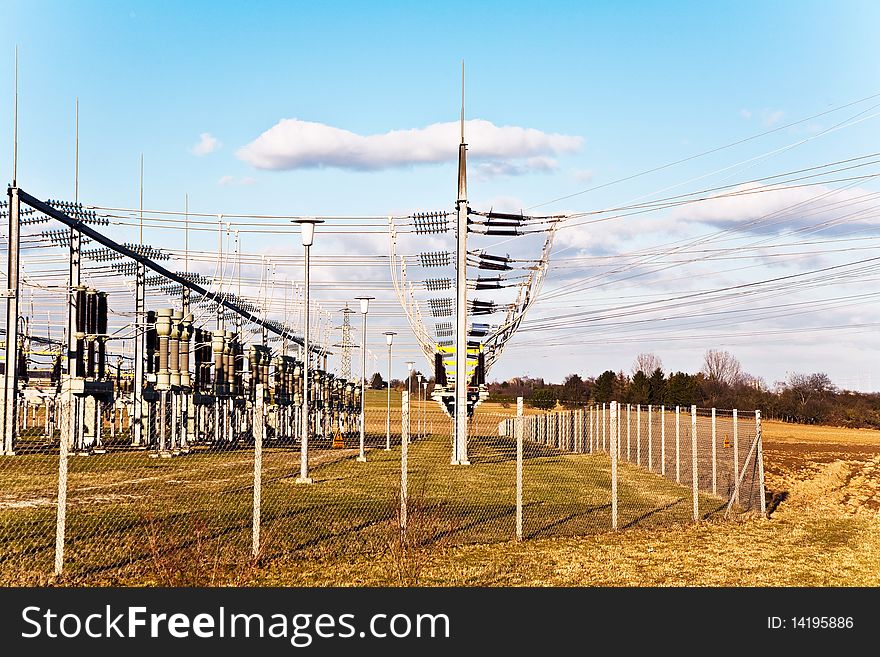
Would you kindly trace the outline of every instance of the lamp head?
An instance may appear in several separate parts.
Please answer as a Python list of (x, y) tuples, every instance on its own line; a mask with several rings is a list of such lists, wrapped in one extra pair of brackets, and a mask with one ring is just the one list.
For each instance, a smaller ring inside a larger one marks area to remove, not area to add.
[(392, 331), (388, 331), (383, 334), (386, 336), (386, 342), (388, 346), (391, 346), (393, 341), (393, 337), (397, 333)]
[(301, 229), (301, 233), (302, 245), (307, 247), (313, 244), (315, 228), (316, 225), (325, 221), (315, 218), (304, 218), (293, 220), (293, 222), (300, 225)]
[(360, 312), (365, 315), (368, 313), (370, 301), (375, 297), (365, 296), (355, 297), (360, 303)]

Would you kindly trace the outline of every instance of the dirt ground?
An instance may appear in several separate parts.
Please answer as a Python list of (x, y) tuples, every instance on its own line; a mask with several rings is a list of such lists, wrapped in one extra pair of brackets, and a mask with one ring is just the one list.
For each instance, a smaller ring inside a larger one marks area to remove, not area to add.
[(771, 515), (822, 510), (835, 514), (852, 515), (880, 518), (880, 435), (878, 431), (845, 429), (829, 427), (808, 427), (772, 422), (765, 422), (764, 445), (766, 486), (772, 492)]

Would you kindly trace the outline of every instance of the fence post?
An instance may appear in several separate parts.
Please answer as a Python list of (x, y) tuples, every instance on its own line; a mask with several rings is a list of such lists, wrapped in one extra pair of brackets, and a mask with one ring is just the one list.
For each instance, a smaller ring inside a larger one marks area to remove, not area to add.
[(523, 538), (523, 514), (522, 501), (523, 455), (523, 397), (517, 397), (517, 414), (515, 427), (516, 441), (516, 539), (520, 542)]
[(403, 535), (406, 531), (407, 523), (408, 462), (409, 426), (409, 394), (406, 390), (402, 392), (401, 421), (401, 462), (400, 485), (400, 530)]
[(762, 517), (766, 517), (767, 514), (765, 492), (765, 485), (762, 442), (762, 434), (761, 411), (757, 409), (755, 412), (756, 426), (757, 452), (756, 457), (758, 461), (759, 487), (759, 497)]
[(601, 418), (602, 428), (602, 451), (605, 451), (607, 454), (607, 447), (606, 424), (606, 418), (607, 420), (606, 411), (606, 404), (607, 403), (603, 402), (602, 407), (602, 414)]
[(252, 528), (252, 552), (255, 559), (260, 553), (261, 507), (262, 451), (265, 428), (264, 409), (264, 387), (261, 382), (255, 386), (255, 397), (252, 422), (254, 441), (253, 501)]
[(637, 465), (641, 466), (641, 409), (640, 404), (637, 404)]
[[(738, 456), (739, 452), (738, 437), (738, 410), (733, 408), (733, 450), (734, 482), (737, 482), (739, 478), (739, 465)], [(735, 486), (734, 491), (735, 503), (739, 505), (739, 490), (738, 486)]]
[(717, 463), (716, 418), (716, 408), (711, 408), (711, 434), (712, 446), (711, 450), (712, 456), (712, 490), (713, 494), (717, 495)]
[(666, 449), (665, 438), (665, 405), (661, 405), (661, 475), (665, 476)]
[(648, 467), (649, 471), (653, 471), (653, 462), (652, 439), (652, 406), (650, 403), (648, 406), (648, 426), (647, 424), (648, 432)]
[(617, 450), (617, 455), (618, 461), (621, 457), (622, 453), (621, 430), (621, 406), (619, 402), (617, 404), (616, 418)]
[[(68, 477), (69, 447), (72, 441), (72, 434), (74, 426), (74, 421), (70, 414), (70, 409), (68, 405), (67, 410), (68, 416), (66, 422), (62, 422), (62, 429), (59, 442), (58, 485), (56, 523), (56, 533), (54, 573), (57, 577), (63, 573), (66, 525), (66, 512)], [(64, 385), (70, 386), (69, 379)], [(73, 396), (67, 393), (68, 400)]]
[(631, 405), (629, 402), (627, 405), (627, 461), (631, 463)]
[(592, 453), (594, 452), (594, 406), (590, 404), (589, 411), (589, 452)]
[(619, 422), (617, 402), (611, 402), (610, 407), (610, 420), (611, 424), (610, 431), (611, 485), (612, 525), (612, 529), (616, 530), (618, 526), (618, 498), (617, 500), (618, 454), (617, 446), (618, 438), (618, 428)]
[(699, 520), (699, 505), (698, 494), (699, 490), (698, 473), (697, 442), (697, 424), (696, 405), (691, 405), (691, 440), (692, 462), (692, 484), (693, 506), (693, 516), (695, 522)]
[(680, 407), (676, 405), (675, 412), (676, 427), (675, 444), (676, 476), (677, 483), (681, 483), (680, 474)]

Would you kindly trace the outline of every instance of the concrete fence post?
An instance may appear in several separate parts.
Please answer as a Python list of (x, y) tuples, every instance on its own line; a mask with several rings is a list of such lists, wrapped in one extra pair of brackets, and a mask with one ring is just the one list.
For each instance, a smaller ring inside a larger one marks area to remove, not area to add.
[(606, 408), (606, 404), (607, 403), (603, 402), (602, 407), (602, 414), (601, 418), (602, 428), (602, 451), (607, 452), (607, 444), (606, 425), (607, 421)]
[(649, 471), (653, 471), (653, 432), (653, 423), (652, 418), (653, 412), (652, 405), (648, 404), (648, 421), (647, 425), (648, 433), (647, 437), (648, 443), (648, 467)]
[(594, 406), (590, 404), (589, 411), (589, 452), (592, 453), (594, 452)]
[(665, 477), (666, 471), (666, 447), (665, 410), (665, 405), (661, 405), (661, 411), (660, 415), (661, 421), (661, 471), (661, 475)]
[(641, 454), (642, 450), (641, 441), (641, 408), (640, 404), (637, 404), (637, 465), (641, 466)]
[(699, 504), (698, 495), (699, 491), (698, 470), (697, 439), (697, 409), (696, 405), (691, 405), (691, 441), (692, 463), (692, 485), (693, 507), (693, 517), (694, 521), (699, 521)]
[(756, 431), (757, 451), (756, 457), (758, 462), (759, 488), (759, 495), (760, 507), (762, 516), (766, 518), (767, 516), (765, 489), (765, 482), (763, 458), (761, 410), (755, 410)]
[(675, 451), (676, 473), (676, 479), (677, 483), (681, 483), (680, 472), (680, 406), (675, 406), (675, 420), (676, 424), (675, 441)]
[(520, 542), (523, 538), (523, 429), (523, 397), (517, 397), (517, 412), (515, 433), (516, 435), (516, 539)]
[(631, 405), (629, 402), (627, 405), (627, 461), (631, 463)]
[(261, 499), (262, 477), (262, 451), (265, 431), (264, 406), (264, 384), (256, 384), (255, 389), (255, 397), (252, 422), (254, 442), (253, 498), (252, 521), (252, 554), (255, 559), (259, 556), (261, 547), (260, 537), (261, 523)]
[[(74, 421), (69, 415), (69, 406), (68, 411), (67, 421), (62, 423), (62, 430), (59, 443), (58, 482), (56, 519), (56, 531), (54, 573), (58, 577), (63, 573), (66, 528), (66, 516), (68, 476), (69, 448), (72, 442), (72, 434), (74, 426)], [(67, 385), (71, 385), (68, 380)]]
[(717, 495), (717, 449), (716, 414), (716, 408), (711, 408), (711, 439), (712, 443), (711, 447), (712, 465), (712, 491), (714, 495)]
[(618, 489), (618, 444), (619, 440), (618, 435), (619, 422), (617, 402), (611, 402), (610, 407), (610, 420), (611, 424), (610, 431), (611, 486), (612, 529), (617, 530), (618, 526), (618, 501), (617, 497)]
[[(733, 460), (734, 482), (737, 482), (739, 478), (739, 457), (738, 428), (738, 410), (733, 408)], [(734, 492), (734, 500), (737, 505), (739, 504), (739, 487), (735, 485)]]

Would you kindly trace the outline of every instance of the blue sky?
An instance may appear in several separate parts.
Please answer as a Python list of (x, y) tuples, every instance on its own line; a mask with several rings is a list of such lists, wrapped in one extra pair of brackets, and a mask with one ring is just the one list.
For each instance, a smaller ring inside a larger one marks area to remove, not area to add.
[[(455, 192), (455, 162), (439, 154), (435, 163), (415, 164), (399, 158), (386, 166), (349, 168), (322, 151), (283, 171), (258, 168), (240, 150), (287, 118), (367, 136), (458, 120), (461, 58), (466, 61), (467, 117), (577, 139), (577, 147), (540, 146), (538, 156), (502, 147), (481, 161), (477, 130), (471, 134), (471, 206), (505, 208), (530, 207), (808, 117), (880, 91), (880, 60), (875, 49), (880, 6), (877, 2), (644, 2), (444, 3), (38, 2), (8, 2), (0, 29), (0, 89), (0, 175), (10, 181), (13, 49), (20, 46), (19, 183), (31, 193), (56, 199), (73, 196), (73, 99), (80, 100), (80, 198), (94, 205), (136, 207), (139, 157), (145, 158), (145, 207), (181, 210), (185, 192), (193, 209), (206, 212), (381, 215), (451, 207)], [(538, 338), (518, 337), (491, 376), (504, 377), (526, 372), (558, 380), (570, 371), (594, 375), (607, 368), (627, 370), (638, 351), (658, 352), (668, 369), (697, 370), (705, 348), (722, 346), (737, 354), (746, 369), (773, 382), (790, 370), (828, 370), (838, 381), (870, 372), (877, 345), (868, 335), (843, 331), (832, 341), (794, 345), (741, 339), (655, 343), (647, 330), (640, 341), (612, 347), (551, 347), (551, 360), (533, 357)], [(649, 175), (545, 206), (540, 211), (573, 212), (608, 207), (688, 181), (817, 134), (867, 105)], [(670, 194), (802, 168), (871, 152), (879, 134), (876, 118), (832, 133), (777, 155), (675, 188)], [(659, 212), (626, 227), (621, 219), (598, 234), (572, 228), (556, 237), (561, 256), (612, 254), (710, 231), (713, 225), (692, 214), (686, 228), (675, 214)], [(756, 261), (758, 267), (732, 275), (715, 274), (713, 267), (695, 270), (673, 285), (685, 291), (698, 279), (710, 287), (771, 277), (773, 268)], [(589, 302), (611, 307), (622, 292), (619, 288), (590, 290)], [(629, 294), (649, 294), (672, 285), (645, 278)], [(573, 273), (569, 269), (550, 272), (544, 290), (551, 291)], [(253, 237), (245, 251), (282, 249), (265, 238)], [(333, 242), (324, 247), (363, 253), (364, 245)], [(863, 322), (870, 311), (862, 306), (840, 321)], [(533, 307), (533, 318), (558, 314), (560, 306)], [(405, 321), (388, 306), (387, 322), (405, 332)], [(327, 295), (328, 309), (348, 295), (338, 287)], [(789, 270), (815, 267), (815, 259), (791, 261)], [(401, 355), (415, 356), (414, 341), (403, 339)], [(807, 316), (793, 321), (820, 326), (827, 318)], [(211, 153), (193, 154), (204, 133)], [(584, 303), (582, 296), (568, 296), (557, 304)], [(767, 319), (760, 327), (776, 330), (779, 319)], [(214, 244), (206, 237), (193, 239), (196, 247)], [(850, 292), (823, 289), (824, 298)], [(176, 240), (158, 231), (151, 240)], [(744, 208), (730, 209), (739, 222)], [(374, 249), (388, 253), (378, 237)]]

